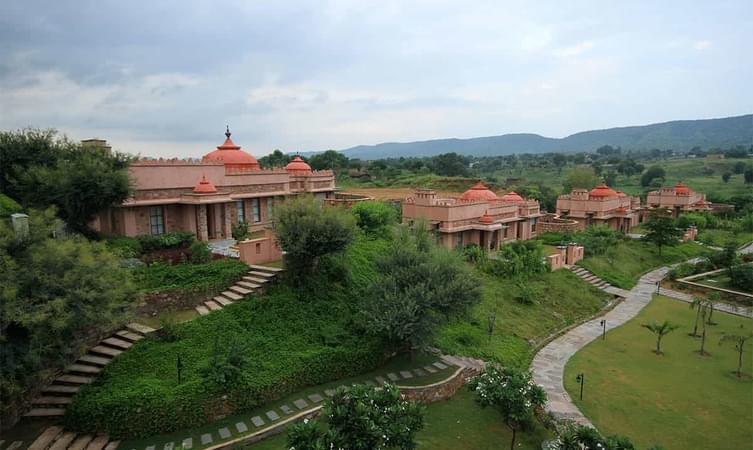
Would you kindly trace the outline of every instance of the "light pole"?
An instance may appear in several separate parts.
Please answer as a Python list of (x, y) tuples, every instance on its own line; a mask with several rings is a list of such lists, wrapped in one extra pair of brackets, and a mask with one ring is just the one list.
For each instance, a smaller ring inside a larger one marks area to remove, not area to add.
[(603, 329), (602, 340), (605, 340), (606, 332), (606, 321), (607, 320), (603, 319), (600, 321), (600, 325), (601, 325)]
[(657, 289), (656, 293), (657, 295), (660, 294), (660, 281), (657, 281), (656, 284)]
[(585, 379), (584, 373), (581, 373), (576, 376), (576, 380), (580, 385), (580, 400), (583, 400), (583, 391), (584, 387)]

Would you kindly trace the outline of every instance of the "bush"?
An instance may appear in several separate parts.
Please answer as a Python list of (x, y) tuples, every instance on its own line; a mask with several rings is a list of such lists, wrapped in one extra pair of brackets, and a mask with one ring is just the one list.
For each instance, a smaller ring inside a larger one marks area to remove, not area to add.
[(119, 236), (120, 237), (110, 237), (105, 240), (107, 247), (115, 254), (123, 258), (136, 258), (142, 255), (143, 253), (142, 245), (140, 240), (135, 238)]
[(753, 265), (747, 264), (740, 264), (731, 268), (729, 272), (730, 274), (730, 284), (736, 288), (746, 292), (753, 292)]
[(391, 206), (383, 202), (374, 201), (358, 202), (350, 210), (356, 218), (357, 225), (365, 232), (371, 234), (378, 234), (383, 235), (397, 220), (397, 215), (395, 209)]
[(11, 198), (1, 193), (0, 194), (0, 218), (8, 217), (12, 214), (21, 212), (22, 210), (19, 204)]
[(147, 252), (169, 248), (184, 248), (189, 246), (194, 242), (195, 238), (194, 233), (183, 231), (179, 231), (177, 232), (167, 233), (159, 235), (141, 235), (137, 237), (141, 245), (143, 252)]
[(232, 236), (236, 241), (240, 241), (246, 239), (249, 235), (249, 225), (245, 222), (240, 222), (233, 224), (231, 231)]
[(692, 275), (696, 273), (696, 265), (689, 263), (682, 263), (669, 271), (668, 276), (670, 280), (674, 280), (686, 277)]
[(209, 247), (206, 242), (200, 241), (196, 241), (190, 246), (191, 256), (191, 262), (195, 264), (203, 264), (209, 262), (212, 258), (211, 252)]

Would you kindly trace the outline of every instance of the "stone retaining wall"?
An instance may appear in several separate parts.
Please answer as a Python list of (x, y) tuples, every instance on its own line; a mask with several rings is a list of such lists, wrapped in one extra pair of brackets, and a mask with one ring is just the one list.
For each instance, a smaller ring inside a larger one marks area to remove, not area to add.
[(461, 367), (452, 375), (448, 378), (439, 382), (424, 386), (398, 386), (405, 399), (426, 404), (449, 399), (456, 393), (458, 389), (468, 382), (468, 380), (478, 374), (476, 370), (468, 367)]

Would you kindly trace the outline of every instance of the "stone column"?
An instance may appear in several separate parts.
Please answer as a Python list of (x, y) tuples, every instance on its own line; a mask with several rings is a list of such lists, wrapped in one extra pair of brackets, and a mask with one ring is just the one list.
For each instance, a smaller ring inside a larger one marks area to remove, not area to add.
[(208, 241), (207, 211), (207, 205), (196, 205), (197, 217), (197, 236), (199, 240), (204, 241)]
[(231, 211), (231, 207), (234, 203), (224, 203), (224, 233), (226, 239), (232, 238), (232, 228)]

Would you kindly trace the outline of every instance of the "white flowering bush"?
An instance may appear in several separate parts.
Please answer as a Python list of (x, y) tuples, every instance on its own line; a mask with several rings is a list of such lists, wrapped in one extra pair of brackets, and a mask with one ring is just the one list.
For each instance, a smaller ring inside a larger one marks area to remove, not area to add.
[(292, 426), (288, 435), (288, 450), (333, 450), (337, 449), (358, 450), (380, 450), (393, 449), (410, 450), (416, 448), (415, 435), (423, 426), (423, 407), (413, 402), (403, 400), (397, 387), (389, 384), (380, 389), (364, 385), (354, 386), (348, 390), (338, 390), (325, 406), (324, 413), (328, 426), (326, 432), (318, 421), (308, 420)]

